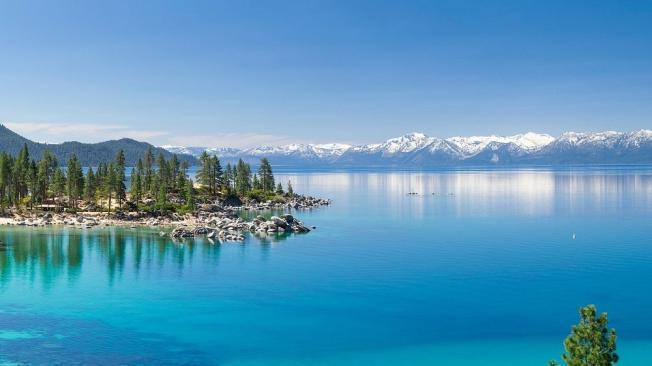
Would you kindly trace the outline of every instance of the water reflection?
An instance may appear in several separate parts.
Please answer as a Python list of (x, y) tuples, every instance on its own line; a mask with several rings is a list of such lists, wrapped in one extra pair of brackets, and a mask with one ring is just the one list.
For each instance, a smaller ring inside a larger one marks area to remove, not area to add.
[[(369, 205), (370, 212), (377, 209), (391, 216), (398, 217), (406, 214), (412, 217), (423, 217), (429, 215), (522, 215), (535, 216), (591, 214), (619, 214), (625, 211), (629, 214), (639, 214), (643, 211), (649, 212), (652, 205), (652, 171), (648, 169), (612, 169), (604, 170), (559, 171), (553, 170), (471, 171), (411, 172), (375, 173), (341, 173), (283, 174), (281, 181), (291, 180), (301, 191), (316, 195), (322, 195), (354, 205), (358, 202)], [(411, 191), (418, 195), (408, 195)]]
[(167, 236), (161, 236), (158, 230), (113, 228), (80, 229), (64, 227), (33, 228), (25, 227), (2, 227), (0, 233), (0, 288), (4, 287), (13, 279), (19, 278), (30, 283), (39, 283), (45, 291), (51, 288), (61, 279), (65, 279), (70, 284), (74, 284), (80, 275), (84, 261), (92, 261), (94, 267), (98, 262), (105, 267), (108, 277), (109, 285), (120, 279), (126, 268), (137, 276), (143, 271), (164, 271), (166, 266), (176, 267), (178, 274), (197, 257), (212, 264), (218, 264), (220, 255), (221, 245), (242, 246), (252, 243), (259, 244), (264, 254), (272, 244), (289, 239), (291, 234), (257, 235), (249, 235), (244, 243), (229, 243), (225, 244), (203, 237), (173, 241)]

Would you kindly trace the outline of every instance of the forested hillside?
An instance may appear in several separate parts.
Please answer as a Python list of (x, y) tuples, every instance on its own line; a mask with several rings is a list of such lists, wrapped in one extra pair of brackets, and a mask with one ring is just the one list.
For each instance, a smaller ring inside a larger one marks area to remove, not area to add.
[[(23, 137), (7, 128), (3, 125), (0, 125), (0, 151), (4, 151), (13, 156), (17, 156), (24, 144), (27, 144), (31, 156), (40, 159), (46, 150), (53, 154), (59, 162), (67, 162), (74, 153), (78, 157), (82, 166), (97, 166), (101, 163), (105, 163), (112, 160), (121, 149), (124, 153), (125, 157), (125, 162), (127, 166), (134, 166), (139, 158), (143, 156), (150, 147), (155, 155), (163, 154), (166, 159), (172, 158), (172, 153), (164, 149), (156, 147), (148, 143), (138, 141), (126, 138), (95, 143), (66, 142), (59, 144), (47, 144), (35, 142)], [(197, 164), (197, 159), (191, 155), (181, 154), (176, 155), (180, 161), (186, 161), (191, 165)]]

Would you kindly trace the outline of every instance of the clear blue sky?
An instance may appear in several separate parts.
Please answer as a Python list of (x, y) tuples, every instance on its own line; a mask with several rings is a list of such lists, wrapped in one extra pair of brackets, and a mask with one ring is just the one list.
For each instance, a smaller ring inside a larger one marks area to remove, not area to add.
[(74, 139), (96, 141), (125, 135), (161, 144), (248, 146), (263, 143), (344, 141), (358, 143), (374, 142), (415, 130), (439, 137), (488, 133), (509, 134), (530, 131), (558, 134), (563, 131), (630, 130), (652, 127), (652, 0), (586, 1), (314, 1), (234, 1), (230, 2), (208, 1), (19, 1), (0, 2), (0, 121), (37, 140), (55, 142)]

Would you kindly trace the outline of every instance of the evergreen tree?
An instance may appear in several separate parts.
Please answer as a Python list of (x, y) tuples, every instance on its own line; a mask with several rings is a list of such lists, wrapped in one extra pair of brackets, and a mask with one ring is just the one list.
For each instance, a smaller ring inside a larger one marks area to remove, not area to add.
[(107, 175), (105, 179), (104, 190), (105, 190), (105, 194), (108, 199), (108, 212), (111, 213), (113, 193), (115, 192), (117, 184), (117, 178), (116, 169), (113, 163), (109, 163), (107, 167)]
[(72, 207), (75, 208), (77, 207), (77, 201), (81, 198), (83, 191), (84, 178), (80, 162), (74, 153), (69, 160), (67, 168), (68, 170), (66, 175), (67, 177), (67, 193)]
[(84, 186), (84, 198), (88, 203), (93, 204), (95, 203), (96, 192), (97, 188), (97, 184), (95, 174), (92, 168), (89, 168), (86, 175)]
[(131, 175), (131, 182), (130, 193), (131, 201), (135, 203), (137, 210), (139, 202), (140, 204), (142, 193), (142, 181), (141, 174), (139, 171), (132, 168)]
[(163, 154), (159, 154), (157, 157), (158, 175), (158, 179), (159, 191), (163, 187), (167, 193), (169, 192), (170, 180), (170, 176), (169, 167), (167, 162)]
[(186, 185), (187, 174), (189, 166), (188, 162), (185, 160), (183, 161), (182, 161), (180, 165), (180, 169), (177, 176), (177, 187), (185, 189)]
[(11, 186), (12, 182), (12, 170), (13, 160), (11, 156), (4, 152), (0, 153), (0, 209), (2, 214), (4, 214), (6, 205), (8, 200), (8, 191)]
[(252, 188), (255, 190), (262, 190), (262, 185), (259, 179), (258, 180), (258, 175), (253, 175), (252, 182)]
[(223, 172), (221, 164), (219, 159), (216, 155), (212, 157), (212, 179), (214, 182), (214, 189), (215, 193), (221, 189), (224, 184), (223, 177)]
[(54, 172), (52, 186), (53, 184), (53, 192), (54, 196), (60, 200), (65, 191), (66, 185), (66, 178), (64, 172), (60, 168), (56, 168)]
[(136, 174), (140, 177), (140, 181), (141, 185), (140, 194), (141, 198), (145, 193), (147, 189), (145, 185), (145, 176), (144, 178), (145, 173), (143, 161), (144, 160), (140, 159), (136, 162)]
[(19, 153), (16, 159), (14, 165), (13, 178), (14, 188), (13, 186), (14, 202), (19, 205), (21, 199), (28, 194), (28, 186), (27, 179), (28, 181), (29, 161), (29, 153), (28, 149), (27, 144), (24, 144)]
[(237, 194), (241, 196), (245, 196), (251, 189), (251, 167), (241, 159), (240, 158), (236, 166), (235, 179), (235, 190)]
[[(589, 305), (580, 309), (580, 322), (571, 328), (571, 334), (565, 339), (564, 344), (565, 352), (562, 356), (563, 361), (569, 366), (610, 366), (616, 363), (619, 358), (616, 352), (616, 330), (608, 328), (608, 318), (606, 312), (597, 317), (597, 311), (595, 305)], [(559, 365), (554, 361), (550, 361), (549, 365)]]
[(262, 158), (258, 172), (259, 179), (261, 186), (262, 190), (266, 192), (273, 192), (275, 188), (274, 178), (271, 166), (267, 158)]
[(148, 148), (143, 162), (144, 168), (144, 190), (150, 193), (152, 192), (153, 176), (153, 171), (154, 157), (150, 147)]
[(283, 188), (281, 183), (279, 182), (276, 188), (276, 194), (281, 195), (285, 194), (284, 193)]
[(119, 150), (116, 156), (115, 161), (116, 179), (115, 188), (116, 198), (118, 203), (118, 207), (121, 207), (125, 199), (126, 201), (126, 188), (125, 183), (126, 179), (125, 174), (125, 155), (123, 150)]
[(233, 169), (230, 163), (227, 163), (227, 165), (224, 171), (223, 176), (223, 184), (228, 194), (234, 189), (234, 174)]
[(164, 181), (163, 181), (159, 178), (160, 179), (156, 179), (160, 182), (158, 184), (157, 203), (161, 205), (165, 205), (167, 204), (167, 200), (168, 188)]
[(287, 191), (288, 195), (293, 196), (294, 194), (293, 188), (291, 183), (292, 182), (288, 180), (287, 187)]
[(159, 186), (160, 188), (160, 179), (158, 175), (154, 175), (151, 184), (151, 197), (154, 198), (158, 199), (160, 191)]
[(43, 155), (43, 158), (37, 163), (38, 169), (37, 178), (38, 194), (38, 198), (39, 202), (43, 203), (48, 200), (48, 194), (54, 173), (54, 169), (56, 169), (58, 164), (56, 158), (50, 152), (46, 150)]
[(194, 210), (195, 208), (195, 191), (193, 185), (193, 183), (191, 179), (187, 179), (189, 180), (186, 180), (185, 193), (185, 198), (186, 204), (189, 210)]
[(38, 168), (35, 160), (31, 160), (28, 171), (28, 177), (27, 181), (28, 181), (29, 192), (31, 193), (30, 200), (30, 208), (33, 209), (35, 201), (39, 199), (38, 194)]
[(33, 196), (36, 193), (39, 202), (42, 203), (46, 202), (47, 200), (49, 186), (48, 169), (47, 162), (44, 158), (38, 162), (37, 166), (36, 183), (36, 192), (33, 192)]
[(201, 167), (197, 173), (197, 180), (199, 184), (206, 188), (210, 197), (213, 197), (215, 194), (215, 185), (213, 167), (213, 161), (206, 151), (205, 151), (200, 155), (199, 159), (201, 163)]
[[(170, 188), (172, 191), (176, 191), (178, 182), (177, 178), (179, 174), (180, 167), (180, 163), (179, 162), (176, 154), (173, 154), (172, 157), (169, 162), (170, 184)], [(184, 186), (180, 186), (181, 189)]]

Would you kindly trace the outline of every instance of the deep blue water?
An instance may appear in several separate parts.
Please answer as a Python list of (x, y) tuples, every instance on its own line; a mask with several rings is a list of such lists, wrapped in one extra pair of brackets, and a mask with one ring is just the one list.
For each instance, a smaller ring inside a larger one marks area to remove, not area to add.
[(249, 236), (244, 244), (212, 244), (204, 239), (190, 240), (180, 245), (158, 236), (158, 230), (27, 228), (0, 227), (0, 240), (8, 245), (0, 251), (0, 361), (33, 364), (75, 364), (359, 365), (363, 364), (428, 365), (542, 365), (562, 352), (562, 341), (577, 318), (577, 308), (592, 302), (608, 314), (619, 335), (620, 365), (652, 365), (652, 235), (652, 170), (641, 168), (583, 170), (456, 171), (384, 173), (362, 172), (282, 173), (280, 181), (291, 180), (296, 191), (332, 198), (333, 206), (295, 213), (300, 219), (319, 228), (309, 234), (261, 240)]

